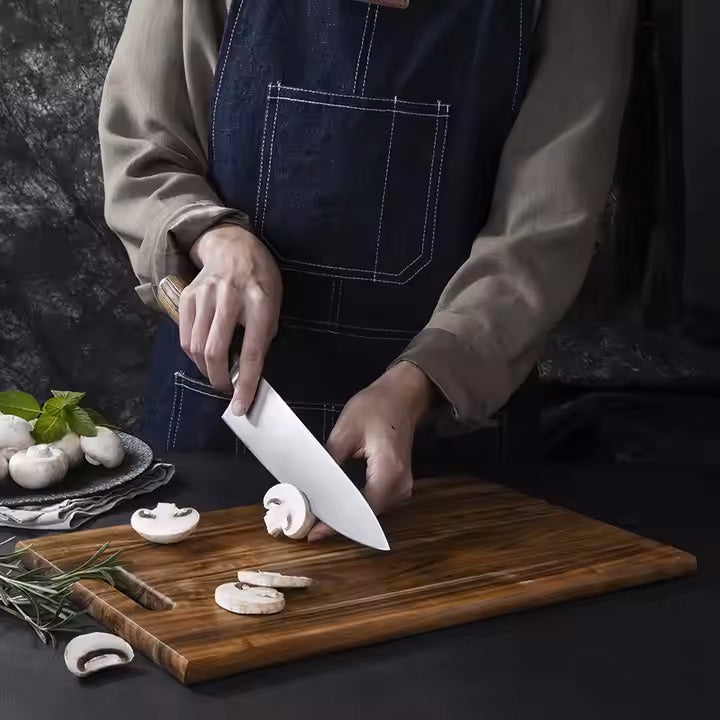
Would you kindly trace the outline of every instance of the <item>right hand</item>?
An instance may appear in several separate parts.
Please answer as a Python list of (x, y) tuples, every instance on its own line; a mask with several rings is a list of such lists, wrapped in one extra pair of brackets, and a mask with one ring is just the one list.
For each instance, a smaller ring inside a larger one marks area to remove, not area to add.
[[(196, 277), (181, 294), (179, 306), (179, 331), (181, 347), (216, 389), (233, 395), (232, 410), (236, 415), (245, 415), (254, 398), (268, 348), (277, 331), (282, 295), (282, 283), (279, 270), (267, 248), (253, 234), (239, 226), (230, 224), (216, 226), (199, 238), (190, 251), (191, 258), (200, 271)], [(238, 323), (245, 329), (240, 358), (238, 379), (233, 390), (228, 364), (231, 341)]]

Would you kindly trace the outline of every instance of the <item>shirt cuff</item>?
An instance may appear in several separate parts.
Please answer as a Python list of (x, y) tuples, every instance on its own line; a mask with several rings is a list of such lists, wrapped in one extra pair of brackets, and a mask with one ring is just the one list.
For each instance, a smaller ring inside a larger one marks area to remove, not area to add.
[(426, 374), (447, 401), (447, 405), (432, 419), (442, 432), (461, 432), (495, 423), (493, 415), (504, 406), (512, 392), (512, 386), (507, 369), (488, 354), (484, 356), (471, 348), (457, 336), (446, 330), (430, 327), (422, 330), (393, 364), (404, 361), (413, 363)]

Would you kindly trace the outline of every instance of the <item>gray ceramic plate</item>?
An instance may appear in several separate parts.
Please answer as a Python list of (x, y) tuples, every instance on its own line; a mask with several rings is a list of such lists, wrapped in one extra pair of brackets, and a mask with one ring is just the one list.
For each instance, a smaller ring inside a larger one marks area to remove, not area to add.
[(0, 484), (0, 506), (11, 507), (39, 504), (46, 505), (66, 499), (101, 494), (113, 488), (135, 479), (151, 465), (153, 458), (153, 453), (150, 447), (138, 438), (123, 432), (117, 432), (125, 449), (125, 458), (119, 467), (111, 469), (91, 465), (85, 462), (79, 467), (70, 471), (62, 482), (57, 486), (36, 491), (30, 491), (15, 484), (9, 478)]

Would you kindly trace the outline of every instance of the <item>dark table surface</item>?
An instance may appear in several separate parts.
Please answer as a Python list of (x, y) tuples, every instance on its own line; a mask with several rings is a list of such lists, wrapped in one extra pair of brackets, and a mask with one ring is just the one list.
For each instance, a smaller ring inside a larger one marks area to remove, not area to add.
[[(489, 473), (487, 479), (503, 482), (592, 516), (691, 552), (698, 558), (699, 572), (695, 576), (595, 598), (507, 616), (365, 648), (307, 660), (187, 688), (139, 654), (129, 668), (80, 682), (66, 671), (61, 651), (44, 647), (28, 629), (9, 617), (0, 616), (0, 719), (29, 720), (67, 716), (77, 720), (123, 720), (258, 717), (259, 713), (285, 719), (449, 718), (455, 719), (568, 718), (579, 720), (634, 718), (720, 718), (720, 531), (720, 474), (716, 468), (617, 466), (598, 468), (556, 466), (530, 470), (503, 470)], [(268, 481), (248, 462), (205, 456), (173, 456), (178, 472), (170, 485), (150, 496), (139, 498), (85, 527), (126, 523), (133, 509), (170, 499), (204, 511), (259, 501)], [(0, 541), (11, 533), (0, 529)]]

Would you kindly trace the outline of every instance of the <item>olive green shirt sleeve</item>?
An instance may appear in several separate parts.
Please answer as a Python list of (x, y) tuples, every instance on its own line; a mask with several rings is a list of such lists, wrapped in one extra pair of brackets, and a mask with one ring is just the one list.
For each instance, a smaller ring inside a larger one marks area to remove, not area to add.
[[(636, 0), (545, 0), (535, 31), (533, 73), (529, 90), (503, 152), (489, 221), (473, 245), (471, 254), (447, 285), (430, 320), (400, 358), (418, 364), (440, 389), (455, 420), (463, 424), (484, 422), (501, 408), (529, 373), (541, 352), (546, 336), (570, 306), (583, 281), (599, 232), (599, 224), (610, 187), (631, 70)], [(101, 103), (100, 135), (108, 224), (123, 242), (140, 283), (138, 291), (145, 302), (157, 308), (151, 285), (169, 273), (192, 276), (189, 249), (201, 234), (220, 221), (248, 224), (243, 210), (226, 209), (206, 180), (209, 101), (229, 0), (132, 0), (127, 21), (108, 74)]]
[(632, 69), (636, 4), (628, 0), (547, 0), (538, 22), (535, 44), (536, 60), (533, 77), (515, 125), (505, 145), (488, 222), (475, 241), (469, 257), (447, 285), (430, 320), (398, 360), (408, 360), (424, 370), (449, 402), (454, 419), (463, 424), (481, 424), (503, 407), (528, 376), (541, 353), (547, 335), (569, 309), (583, 283), (600, 231), (600, 223), (612, 182), (622, 121)]

